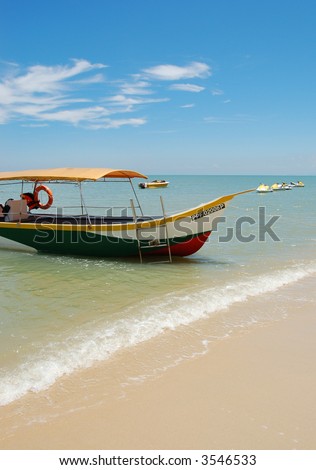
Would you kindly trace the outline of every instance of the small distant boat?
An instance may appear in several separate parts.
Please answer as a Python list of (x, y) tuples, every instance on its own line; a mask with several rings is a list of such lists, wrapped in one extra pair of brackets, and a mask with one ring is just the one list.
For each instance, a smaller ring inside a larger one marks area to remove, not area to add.
[(283, 182), (281, 186), (282, 186), (281, 189), (284, 190), (290, 190), (292, 189), (291, 185), (290, 185), (287, 183)]
[(293, 187), (303, 187), (306, 185), (301, 181), (297, 181), (297, 183), (292, 182), (289, 184)]
[(273, 191), (284, 190), (290, 190), (292, 189), (291, 185), (288, 184), (284, 182), (282, 183), (274, 183), (271, 187)]
[(258, 193), (262, 193), (273, 192), (273, 188), (272, 190), (269, 185), (261, 184), (260, 184), (256, 190)]
[(273, 183), (275, 184), (271, 185), (272, 190), (275, 191), (282, 190), (282, 184), (278, 183)]
[(154, 181), (142, 183), (144, 182), (139, 183), (139, 187), (143, 189), (148, 188), (164, 188), (168, 186), (169, 182), (164, 180), (152, 180)]

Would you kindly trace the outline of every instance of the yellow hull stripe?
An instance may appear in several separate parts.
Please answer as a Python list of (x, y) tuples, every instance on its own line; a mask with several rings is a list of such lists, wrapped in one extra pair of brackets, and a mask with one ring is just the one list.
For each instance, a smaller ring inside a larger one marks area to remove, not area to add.
[[(112, 231), (110, 232), (125, 230), (133, 230), (136, 228), (149, 228), (156, 227), (162, 224), (170, 223), (183, 218), (190, 217), (201, 211), (205, 211), (220, 204), (225, 203), (233, 199), (235, 196), (253, 191), (254, 189), (244, 191), (221, 197), (217, 199), (188, 210), (171, 216), (167, 216), (166, 219), (162, 218), (137, 223), (121, 224), (113, 224), (109, 225), (105, 224), (97, 225), (87, 225), (89, 224), (81, 225), (62, 224), (46, 223), (38, 223), (40, 229), (47, 229), (67, 231), (98, 231), (96, 232), (105, 231)], [(33, 230), (37, 223), (17, 222), (1, 222), (1, 227), (6, 228), (18, 228), (27, 230), (29, 229)]]

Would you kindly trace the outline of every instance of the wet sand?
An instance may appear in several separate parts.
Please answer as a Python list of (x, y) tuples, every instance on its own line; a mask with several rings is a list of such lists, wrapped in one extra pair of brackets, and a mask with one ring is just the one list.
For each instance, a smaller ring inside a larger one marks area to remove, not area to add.
[[(288, 300), (283, 308), (288, 312), (285, 318), (237, 331), (226, 339), (214, 342), (206, 353), (192, 357), (145, 380), (137, 380), (122, 389), (120, 369), (129, 370), (131, 375), (137, 377), (140, 362), (151, 357), (155, 341), (144, 343), (132, 354), (128, 351), (122, 352), (110, 361), (62, 380), (48, 390), (37, 394), (31, 394), (16, 402), (0, 409), (0, 449), (264, 449), (316, 449), (316, 299), (313, 288), (315, 278), (283, 289)], [(244, 304), (236, 304), (233, 308), (237, 314), (240, 309), (256, 309), (256, 298)], [(273, 296), (269, 295), (265, 308), (272, 307)], [(167, 341), (171, 342), (176, 332), (167, 332)]]

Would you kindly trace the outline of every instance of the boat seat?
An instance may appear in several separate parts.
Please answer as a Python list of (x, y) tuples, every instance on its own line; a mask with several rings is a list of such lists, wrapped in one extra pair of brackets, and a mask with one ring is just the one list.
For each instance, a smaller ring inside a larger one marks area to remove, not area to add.
[(28, 217), (27, 205), (27, 201), (22, 199), (15, 200), (11, 199), (13, 200), (8, 200), (6, 204), (9, 208), (8, 212), (5, 215), (5, 221), (11, 222), (13, 221), (26, 220)]

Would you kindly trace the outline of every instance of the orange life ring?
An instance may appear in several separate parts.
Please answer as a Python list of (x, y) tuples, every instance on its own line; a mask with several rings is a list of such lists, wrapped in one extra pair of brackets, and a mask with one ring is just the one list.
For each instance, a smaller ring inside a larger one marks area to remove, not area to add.
[[(53, 195), (52, 191), (46, 186), (44, 185), (40, 185), (36, 187), (34, 191), (34, 197), (37, 203), (39, 208), (45, 210), (50, 208), (53, 202)], [(39, 196), (39, 192), (41, 191), (45, 191), (48, 196), (48, 201), (46, 204), (42, 204), (40, 201)]]
[(20, 195), (21, 198), (25, 200), (26, 200), (28, 208), (31, 210), (34, 209), (38, 209), (39, 207), (38, 202), (39, 204), (39, 202), (35, 195), (31, 192), (27, 192)]

